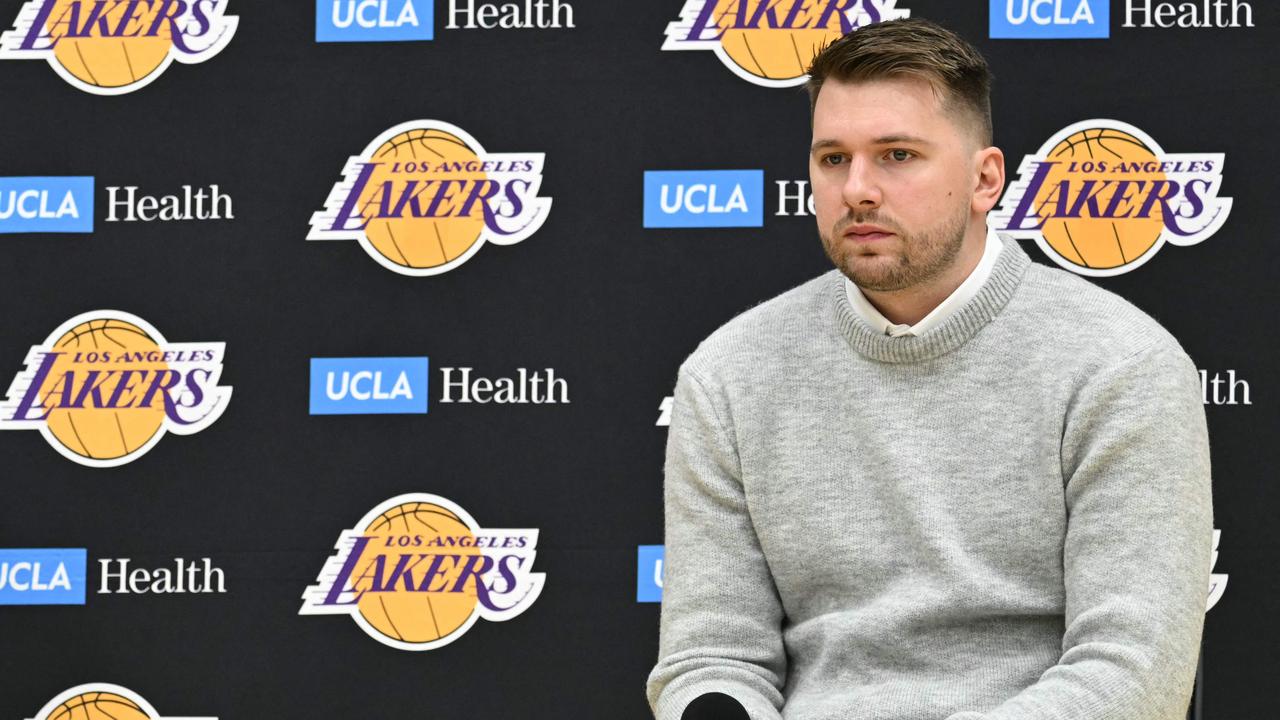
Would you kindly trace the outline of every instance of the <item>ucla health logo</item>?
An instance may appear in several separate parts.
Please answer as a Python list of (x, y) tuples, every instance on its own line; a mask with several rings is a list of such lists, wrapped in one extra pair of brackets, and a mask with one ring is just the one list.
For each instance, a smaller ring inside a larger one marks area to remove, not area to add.
[(184, 64), (199, 64), (218, 54), (232, 40), (239, 18), (225, 15), (227, 0), (28, 0), (21, 9), (12, 29), (0, 35), (0, 59), (45, 59), (66, 82), (83, 91), (100, 95), (120, 95), (140, 89), (157, 79), (174, 61)]
[(88, 233), (93, 231), (94, 195), (94, 177), (0, 177), (0, 234), (13, 233)]
[(665, 545), (639, 545), (638, 550), (637, 579), (637, 602), (646, 603), (661, 602), (663, 589), (665, 550)]
[[(69, 549), (0, 549), (0, 605), (84, 605), (86, 601), (87, 573), (87, 550), (83, 548)], [(130, 558), (99, 558), (99, 594), (201, 594), (226, 592), (224, 571), (212, 565), (212, 558), (205, 557), (199, 562), (174, 557), (172, 566), (152, 568), (134, 566)]]
[(311, 366), (310, 415), (341, 414), (426, 414), (428, 410), (428, 383), (429, 361), (428, 357), (396, 357), (392, 358), (312, 358)]
[(456, 641), (481, 618), (491, 621), (508, 621), (526, 611), (540, 595), (546, 576), (532, 571), (539, 530), (482, 528), (464, 509), (441, 496), (419, 493), (396, 496), (374, 507), (353, 529), (343, 531), (335, 547), (338, 551), (326, 562), (315, 585), (306, 588), (301, 615), (349, 615), (371, 638), (396, 649), (419, 651), (435, 649)]
[(761, 227), (763, 223), (763, 193), (764, 179), (762, 170), (722, 170), (718, 171), (646, 171), (644, 175), (644, 228), (707, 227)]
[(1079, 38), (1108, 38), (1110, 34), (1110, 0), (990, 0), (989, 33), (992, 39), (1056, 39)]
[(433, 0), (316, 0), (316, 42), (426, 41), (434, 38)]
[[(95, 177), (0, 177), (0, 234), (17, 233), (88, 233), (94, 230)], [(234, 219), (231, 196), (221, 192), (218, 184), (206, 187), (183, 185), (180, 193), (160, 195), (140, 193), (138, 186), (106, 186), (105, 222), (160, 222)]]
[(1010, 184), (997, 211), (990, 216), (995, 230), (1020, 239), (1034, 239), (1049, 258), (1064, 268), (1086, 276), (1112, 276), (1132, 271), (1149, 261), (1167, 242), (1182, 247), (1205, 241), (1220, 229), (1231, 211), (1232, 199), (1219, 197), (1224, 157), (1222, 153), (1166, 153), (1150, 135), (1132, 125), (1115, 120), (1095, 119), (1073, 124), (1050, 137), (1036, 154), (1025, 156), (1019, 168), (1019, 178)]
[(897, 0), (686, 0), (678, 20), (669, 23), (662, 50), (709, 50), (714, 52), (724, 65), (741, 78), (760, 86), (776, 88), (804, 84), (811, 61), (823, 47), (847, 33), (872, 23), (910, 17), (910, 10), (896, 8)]
[(170, 343), (148, 322), (125, 312), (102, 310), (81, 314), (66, 321), (26, 354), (26, 369), (16, 375), (0, 408), (0, 430), (38, 430), (49, 444), (68, 459), (88, 467), (114, 467), (134, 461), (154, 447), (166, 432), (189, 436), (208, 427), (224, 412), (233, 389), (218, 385), (226, 346), (223, 342)]
[(138, 694), (122, 686), (104, 683), (91, 683), (74, 687), (60, 694), (48, 702), (31, 720), (217, 720), (216, 718), (178, 717), (160, 715), (153, 706)]
[(398, 273), (416, 276), (437, 275), (456, 268), (476, 254), (486, 242), (509, 246), (530, 237), (544, 224), (552, 199), (538, 196), (544, 161), (543, 153), (487, 153), (475, 138), (456, 126), (435, 120), (417, 120), (394, 126), (373, 139), (360, 155), (349, 158), (344, 167), (344, 178), (334, 186), (323, 211), (313, 214), (308, 240), (355, 240), (379, 264)]
[(70, 549), (0, 549), (0, 605), (85, 605), (87, 575), (87, 550), (83, 548)]

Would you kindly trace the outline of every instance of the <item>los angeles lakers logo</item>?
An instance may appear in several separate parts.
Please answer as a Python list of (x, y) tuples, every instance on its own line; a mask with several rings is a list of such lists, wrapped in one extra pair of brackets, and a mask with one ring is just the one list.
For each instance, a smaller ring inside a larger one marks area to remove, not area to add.
[(1111, 276), (1129, 272), (1146, 263), (1167, 243), (1186, 247), (1203, 241), (1219, 231), (1231, 211), (1232, 199), (1218, 197), (1224, 161), (1223, 153), (1165, 153), (1152, 137), (1136, 127), (1119, 121), (1098, 119), (1076, 123), (1055, 134), (1033, 155), (1026, 156), (1020, 166), (1018, 180), (1011, 183), (991, 221), (996, 230), (1020, 239), (1035, 239), (1047, 256), (1064, 268), (1086, 276)]
[(184, 64), (202, 63), (219, 53), (232, 40), (239, 18), (225, 15), (228, 0), (30, 0), (21, 8), (12, 30), (0, 34), (0, 59), (45, 59), (65, 81), (81, 90), (98, 95), (118, 95), (135, 91), (154, 81), (175, 61)]
[[(1206, 612), (1212, 609), (1221, 598), (1226, 588), (1229, 576), (1225, 574), (1211, 573), (1209, 591), (1207, 602)], [(1214, 529), (1212, 536), (1212, 550), (1210, 568), (1211, 572), (1216, 565), (1221, 532), (1219, 529)]]
[(386, 645), (403, 650), (432, 650), (456, 641), (479, 620), (506, 621), (529, 609), (542, 590), (545, 575), (532, 572), (539, 530), (481, 528), (464, 509), (444, 498), (428, 494), (407, 494), (389, 499), (373, 509), (351, 530), (343, 531), (336, 546), (338, 552), (324, 565), (316, 584), (306, 589), (300, 615), (349, 614), (367, 634)]
[(93, 311), (72, 318), (52, 332), (43, 344), (32, 347), (25, 358), (26, 370), (16, 375), (0, 408), (0, 430), (38, 430), (59, 453), (80, 464), (92, 467), (114, 467), (134, 461), (154, 447), (166, 432), (189, 436), (206, 428), (224, 412), (233, 389), (219, 386), (225, 343), (169, 343), (146, 320), (118, 311)]
[(313, 215), (308, 240), (355, 240), (381, 265), (400, 274), (419, 276), (437, 275), (454, 269), (475, 255), (486, 242), (512, 246), (534, 234), (546, 220), (552, 199), (538, 196), (544, 160), (543, 153), (487, 153), (475, 138), (456, 126), (435, 120), (417, 120), (394, 126), (376, 137), (359, 156), (350, 157), (344, 169), (344, 179), (333, 188), (324, 210)]
[(176, 717), (162, 717), (152, 705), (136, 693), (121, 686), (104, 683), (93, 683), (78, 686), (65, 691), (47, 703), (31, 720), (217, 720), (216, 718)]
[(866, 25), (910, 16), (910, 10), (896, 8), (897, 0), (686, 0), (679, 20), (669, 24), (662, 50), (713, 50), (724, 65), (741, 78), (764, 87), (791, 87), (804, 83), (811, 61), (821, 49), (841, 36)]

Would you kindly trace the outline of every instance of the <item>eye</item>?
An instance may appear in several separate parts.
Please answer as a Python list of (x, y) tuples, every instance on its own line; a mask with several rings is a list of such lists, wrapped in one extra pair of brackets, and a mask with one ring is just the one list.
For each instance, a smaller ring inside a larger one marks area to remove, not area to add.
[(900, 149), (896, 149), (889, 152), (889, 157), (896, 162), (904, 162), (915, 156), (911, 151)]
[(838, 154), (833, 154), (822, 157), (821, 161), (822, 163), (828, 165), (840, 165), (843, 161), (843, 156)]

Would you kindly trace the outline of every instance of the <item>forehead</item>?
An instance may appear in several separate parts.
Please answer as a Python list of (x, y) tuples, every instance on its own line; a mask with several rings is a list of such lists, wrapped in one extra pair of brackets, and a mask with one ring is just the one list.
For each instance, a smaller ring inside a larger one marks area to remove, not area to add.
[(826, 81), (821, 87), (813, 112), (813, 138), (834, 138), (850, 140), (908, 133), (915, 135), (941, 135), (954, 131), (952, 120), (946, 110), (942, 98), (933, 85), (924, 79), (912, 76), (903, 76), (856, 82)]

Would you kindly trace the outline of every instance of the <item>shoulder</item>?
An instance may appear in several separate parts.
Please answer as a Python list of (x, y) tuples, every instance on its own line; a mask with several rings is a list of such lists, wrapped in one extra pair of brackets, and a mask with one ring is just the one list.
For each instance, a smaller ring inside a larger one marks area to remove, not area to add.
[(829, 338), (833, 322), (833, 298), (842, 286), (839, 272), (833, 269), (742, 312), (722, 325), (698, 345), (681, 366), (682, 372), (690, 372), (705, 382), (721, 381), (740, 373), (758, 372), (765, 368), (777, 368), (789, 360), (811, 355), (816, 350), (815, 345)]
[(1033, 262), (1027, 270), (1020, 289), (1011, 302), (1025, 333), (1053, 346), (1059, 357), (1074, 357), (1083, 364), (1094, 368), (1115, 365), (1142, 353), (1166, 353), (1185, 356), (1185, 352), (1175, 337), (1155, 318), (1123, 297), (1071, 272)]

